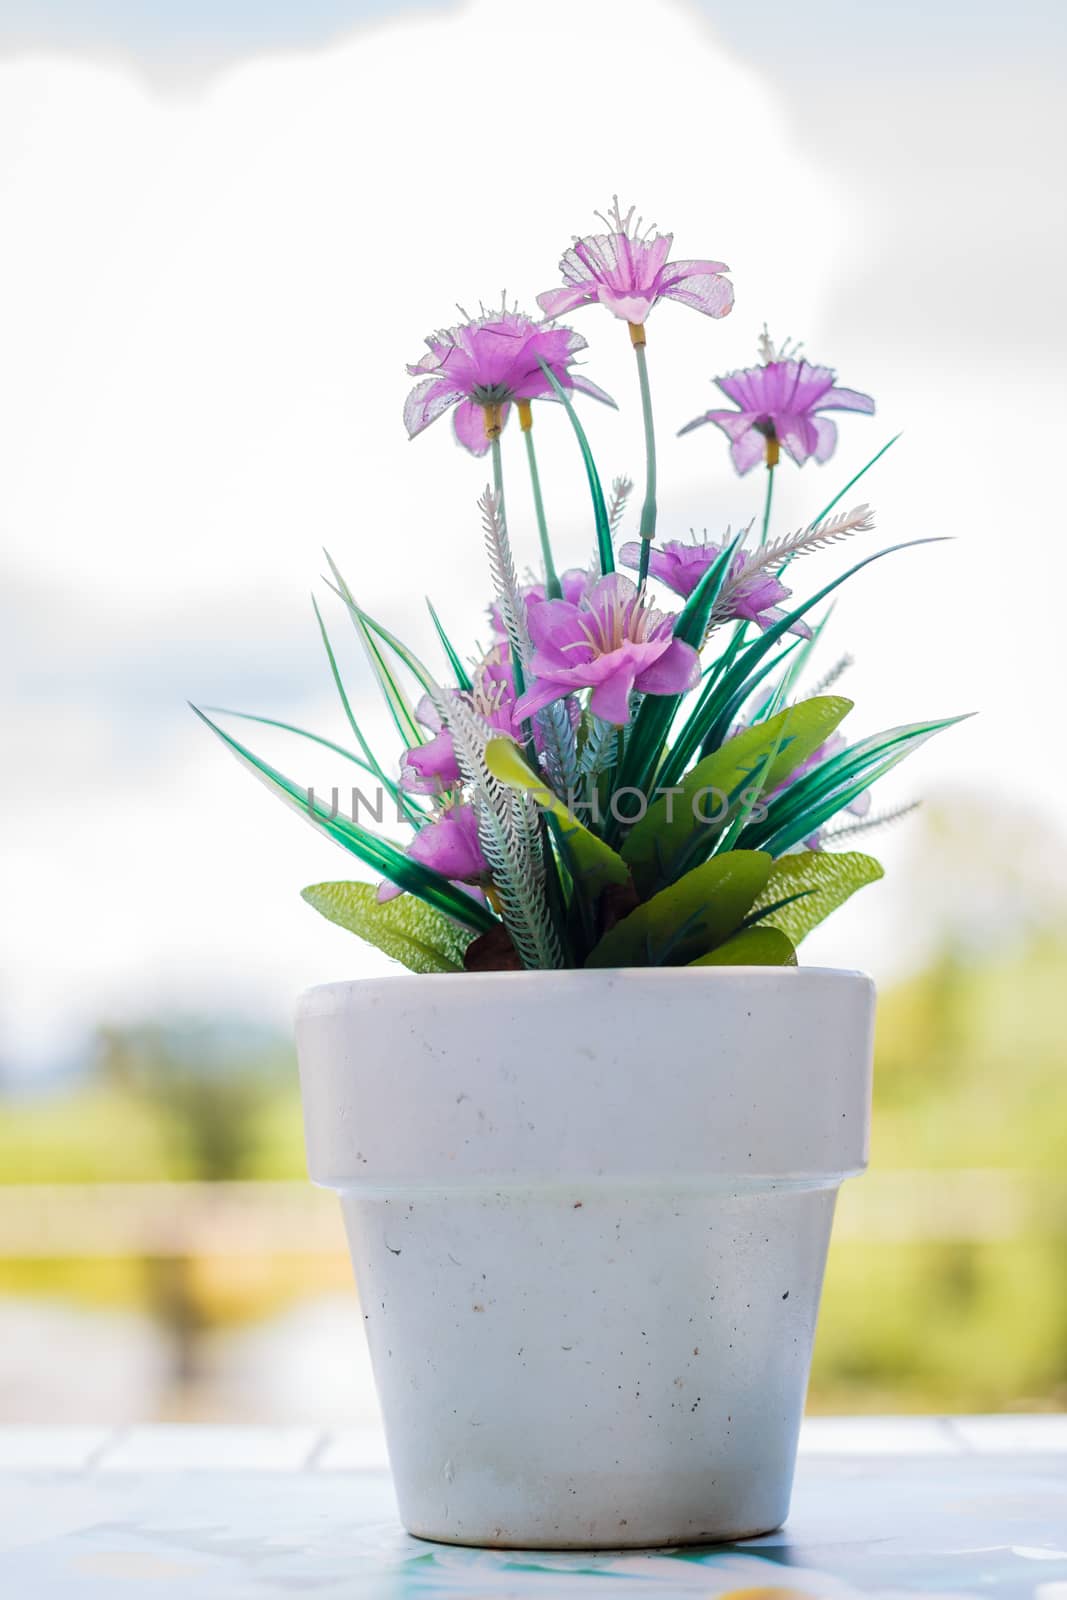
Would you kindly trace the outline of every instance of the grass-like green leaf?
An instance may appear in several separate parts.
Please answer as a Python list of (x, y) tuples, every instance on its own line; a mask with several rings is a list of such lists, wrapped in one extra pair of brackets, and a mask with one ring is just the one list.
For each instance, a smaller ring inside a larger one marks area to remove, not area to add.
[(380, 782), (390, 797), (399, 814), (413, 826), (422, 810), (415, 797), (406, 795), (395, 781), (384, 775), (381, 771), (346, 748), (327, 738), (281, 720), (221, 707), (210, 706), (203, 709), (209, 712), (233, 717), (289, 732), (325, 748), (341, 756)]
[(749, 932), (779, 930), (796, 946), (814, 928), (862, 887), (883, 877), (884, 871), (880, 863), (872, 857), (859, 853), (804, 851), (782, 857), (774, 863), (763, 888), (754, 903), (751, 915), (758, 915), (762, 907), (771, 908)]
[(608, 884), (624, 885), (630, 882), (629, 869), (621, 857), (602, 840), (586, 828), (541, 778), (531, 770), (511, 739), (493, 738), (486, 743), (485, 760), (490, 773), (507, 787), (516, 792), (528, 794), (543, 811), (552, 818), (567, 847), (567, 865), (573, 879), (587, 897), (593, 901)]
[(440, 874), (411, 859), (395, 846), (354, 822), (340, 816), (334, 817), (317, 801), (310, 805), (308, 791), (260, 759), (193, 705), (192, 710), (254, 775), (308, 822), (358, 858), (406, 891), (479, 932), (488, 931), (498, 926), (498, 920), (489, 909), (458, 889)]
[(569, 396), (546, 362), (539, 360), (539, 365), (552, 387), (557, 399), (563, 404), (579, 445), (584, 463), (593, 507), (599, 560), (602, 574), (606, 575), (615, 570), (610, 524), (601, 482), (587, 437)]
[(471, 692), (473, 685), (464, 665), (447, 634), (431, 601), (427, 597), (427, 605), (439, 639), (451, 667), (458, 689), (467, 693)]
[(871, 564), (901, 550), (942, 541), (939, 536), (907, 541), (878, 551), (864, 558), (825, 585), (810, 598), (785, 614), (746, 648), (716, 685), (713, 704), (709, 709), (709, 728), (705, 738), (705, 746), (715, 749), (727, 735), (735, 717), (754, 687), (754, 671), (793, 624), (805, 615), (850, 578)]
[(426, 734), (416, 720), (413, 709), (405, 692), (382, 653), (378, 641), (380, 630), (376, 628), (355, 601), (343, 577), (329, 553), (325, 551), (327, 560), (336, 580), (336, 590), (344, 601), (386, 702), (405, 749), (413, 748), (425, 742)]
[[(703, 757), (723, 743), (722, 737), (714, 742), (708, 736), (709, 727), (718, 710), (717, 687), (720, 674), (713, 667), (695, 704), (666, 751), (657, 777), (662, 786), (677, 782), (698, 750)], [(753, 674), (746, 686), (745, 700), (749, 699), (762, 682), (784, 664), (793, 652), (798, 651), (806, 642), (798, 637), (776, 657), (768, 658)], [(768, 699), (773, 700), (778, 691), (776, 686)]]
[(353, 933), (416, 973), (458, 972), (463, 970), (463, 955), (472, 937), (471, 929), (459, 926), (454, 920), (410, 895), (379, 904), (374, 886), (360, 881), (321, 882), (301, 890), (301, 898), (327, 919)]
[[(839, 696), (824, 696), (797, 703), (734, 737), (697, 764), (673, 790), (654, 802), (640, 822), (636, 823), (621, 848), (622, 859), (630, 866), (639, 895), (647, 895), (659, 884), (667, 883), (708, 853), (741, 804), (748, 786), (757, 781), (763, 766), (762, 792), (775, 789), (828, 738), (851, 708), (852, 702)], [(702, 819), (695, 814), (702, 791), (712, 791), (711, 806), (701, 803)]]
[(742, 929), (715, 949), (688, 964), (695, 967), (748, 965), (757, 966), (794, 966), (798, 964), (795, 947), (786, 934), (774, 927), (759, 926)]
[(889, 439), (841, 489), (822, 510), (814, 520), (814, 524), (818, 524), (824, 521), (831, 511), (849, 491), (902, 436), (898, 433)]
[(901, 727), (867, 738), (819, 764), (767, 805), (765, 818), (747, 827), (741, 842), (751, 847), (768, 849), (772, 855), (780, 855), (804, 839), (881, 778), (929, 738), (966, 718), (955, 717)]
[(596, 968), (687, 964), (718, 946), (736, 930), (764, 886), (771, 867), (771, 858), (761, 852), (736, 850), (703, 863), (635, 909), (608, 932), (593, 949), (585, 964)]
[[(623, 762), (618, 770), (616, 787), (635, 788), (645, 794), (658, 769), (670, 729), (684, 696), (648, 695), (644, 699), (629, 735)], [(703, 643), (711, 610), (731, 569), (733, 558), (743, 538), (740, 533), (731, 544), (727, 545), (708, 569), (680, 613), (674, 631), (675, 637), (699, 650)], [(613, 821), (606, 828), (610, 838), (617, 839), (622, 830), (617, 822)]]
[(396, 795), (399, 809), (413, 825), (418, 826), (423, 814), (412, 798), (399, 790), (394, 780), (387, 775), (379, 762), (354, 715), (347, 694), (328, 632), (316, 599), (312, 595), (312, 603), (335, 686), (347, 720), (368, 767), (387, 791)]

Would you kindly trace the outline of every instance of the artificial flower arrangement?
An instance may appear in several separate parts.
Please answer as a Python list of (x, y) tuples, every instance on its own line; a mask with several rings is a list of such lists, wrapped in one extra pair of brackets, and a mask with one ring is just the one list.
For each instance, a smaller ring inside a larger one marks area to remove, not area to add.
[[(405, 849), (360, 822), (357, 791), (350, 817), (276, 770), (198, 711), (224, 742), (283, 798), (385, 881), (321, 883), (303, 891), (310, 905), (416, 971), (796, 964), (796, 945), (816, 924), (883, 870), (871, 856), (837, 848), (841, 841), (890, 817), (869, 815), (869, 787), (950, 719), (912, 724), (850, 742), (840, 730), (852, 702), (830, 691), (849, 662), (839, 661), (809, 690), (802, 687), (826, 620), (825, 602), (849, 576), (891, 551), (876, 551), (799, 602), (790, 587), (798, 559), (872, 529), (870, 509), (834, 510), (862, 471), (800, 531), (771, 536), (772, 491), (783, 454), (798, 466), (829, 460), (837, 439), (830, 411), (874, 412), (872, 398), (837, 384), (834, 372), (762, 334), (757, 365), (714, 380), (732, 406), (709, 410), (679, 431), (712, 424), (725, 434), (738, 473), (766, 468), (762, 514), (734, 537), (662, 540), (657, 517), (656, 445), (647, 356), (649, 313), (668, 298), (714, 319), (731, 312), (734, 291), (721, 261), (670, 259), (672, 236), (645, 227), (616, 203), (599, 233), (575, 240), (560, 262), (564, 284), (537, 296), (543, 321), (504, 305), (430, 336), (404, 411), (410, 437), (451, 410), (457, 441), (474, 456), (491, 456), (492, 479), (478, 503), (494, 591), (489, 649), (465, 660), (430, 607), (452, 681), (445, 683), (360, 605), (331, 560), (332, 579), (383, 690), (403, 753), (394, 767), (373, 753), (349, 702), (321, 613), (315, 614), (355, 749), (263, 717), (346, 758), (388, 798), (411, 835)], [(593, 304), (626, 325), (635, 356), (646, 445), (644, 493), (634, 538), (623, 537), (632, 483), (617, 477), (606, 495), (574, 403), (575, 395), (614, 404), (576, 365), (587, 341), (556, 319)], [(592, 562), (558, 570), (533, 444), (534, 401), (561, 404), (584, 460), (591, 505)], [(514, 407), (540, 539), (541, 573), (520, 582), (509, 539), (502, 439)], [(653, 598), (653, 584), (672, 594), (673, 610)]]

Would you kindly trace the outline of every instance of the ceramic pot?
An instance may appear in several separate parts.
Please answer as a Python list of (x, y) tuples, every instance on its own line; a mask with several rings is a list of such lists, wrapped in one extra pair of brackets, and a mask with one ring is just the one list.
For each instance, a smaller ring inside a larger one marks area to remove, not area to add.
[(729, 967), (406, 976), (328, 984), (301, 997), (297, 1032), (310, 1176), (340, 1193), (403, 1523), (418, 1537), (465, 1544), (535, 1548), (606, 1548), (728, 1541), (773, 1530), (785, 1519), (837, 1186), (867, 1163), (874, 992), (867, 976), (839, 970)]

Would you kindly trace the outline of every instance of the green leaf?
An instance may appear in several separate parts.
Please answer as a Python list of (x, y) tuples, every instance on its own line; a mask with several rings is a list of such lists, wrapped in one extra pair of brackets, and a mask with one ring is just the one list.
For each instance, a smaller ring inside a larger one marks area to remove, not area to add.
[[(771, 691), (749, 719), (754, 723), (764, 720), (775, 708), (773, 703), (777, 694), (786, 701), (794, 690), (833, 615), (836, 601), (813, 628), (811, 638), (798, 640), (799, 648), (792, 656), (775, 690)], [(779, 665), (785, 660), (786, 652), (782, 652), (778, 658)]]
[[(646, 790), (659, 765), (670, 727), (685, 695), (646, 695), (629, 736), (617, 786)], [(710, 613), (732, 566), (733, 558), (744, 537), (742, 532), (720, 554), (708, 569), (680, 613), (673, 635), (699, 651), (702, 647)], [(614, 837), (622, 830), (614, 820), (607, 831)]]
[(545, 361), (539, 358), (539, 365), (554, 390), (556, 397), (563, 405), (578, 441), (585, 467), (594, 513), (598, 551), (602, 575), (606, 575), (615, 570), (613, 549), (609, 520), (602, 487), (587, 437), (568, 394)]
[(568, 849), (568, 868), (586, 895), (593, 899), (609, 884), (627, 884), (630, 880), (629, 870), (620, 856), (598, 837), (589, 831), (537, 774), (532, 771), (511, 739), (495, 738), (487, 742), (485, 750), (486, 766), (495, 778), (513, 791), (528, 794), (554, 821)]
[(388, 791), (396, 796), (399, 808), (412, 823), (417, 826), (423, 815), (421, 808), (397, 786), (394, 780), (388, 777), (378, 761), (354, 715), (344, 685), (328, 633), (316, 599), (312, 596), (313, 607), (337, 692), (351, 730), (371, 771)]
[[(705, 744), (702, 754), (708, 754), (723, 743), (721, 737), (714, 744), (706, 737), (720, 704), (717, 694), (719, 675), (717, 662), (711, 671), (698, 700), (665, 755), (658, 776), (661, 785), (677, 782), (695, 753)], [(749, 698), (762, 681), (785, 663), (789, 656), (800, 649), (806, 641), (797, 638), (776, 657), (771, 657), (756, 670), (746, 685), (745, 700)]]
[(782, 857), (773, 864), (765, 885), (752, 906), (752, 915), (784, 898), (798, 897), (768, 913), (751, 932), (764, 928), (776, 929), (783, 933), (796, 945), (816, 926), (861, 888), (882, 878), (885, 872), (878, 860), (860, 853), (833, 853), (821, 851), (804, 851)]
[(464, 665), (448, 636), (431, 601), (427, 597), (427, 605), (439, 639), (453, 672), (458, 690), (468, 693), (472, 691), (473, 685)]
[(315, 884), (302, 890), (300, 897), (328, 920), (352, 932), (416, 973), (452, 972), (463, 971), (463, 955), (473, 934), (423, 901), (407, 896), (379, 904), (375, 887), (364, 882), (346, 881)]
[(344, 601), (384, 697), (405, 749), (413, 748), (425, 742), (427, 735), (418, 723), (407, 695), (386, 661), (378, 644), (378, 638), (384, 637), (384, 631), (367, 616), (355, 601), (332, 557), (326, 551), (326, 558), (337, 581), (336, 591)]
[(713, 720), (705, 742), (713, 749), (723, 741), (739, 709), (752, 692), (753, 684), (750, 680), (756, 667), (793, 624), (859, 571), (893, 553), (926, 544), (944, 541), (938, 536), (907, 541), (876, 552), (864, 558), (825, 585), (809, 599), (781, 617), (747, 647), (716, 687)]
[[(631, 831), (621, 848), (622, 859), (630, 866), (639, 895), (647, 895), (659, 883), (668, 883), (701, 855), (706, 855), (737, 809), (745, 791), (771, 756), (762, 787), (764, 791), (775, 789), (828, 738), (851, 708), (852, 702), (839, 696), (821, 696), (793, 705), (731, 739), (696, 765), (671, 794), (656, 800)], [(700, 793), (713, 789), (711, 818)], [(694, 811), (699, 805), (706, 820), (698, 820)]]
[(743, 929), (717, 948), (688, 964), (695, 967), (744, 965), (759, 966), (797, 966), (797, 959), (795, 947), (785, 933), (773, 927), (760, 926)]
[(395, 846), (354, 822), (340, 816), (332, 817), (320, 803), (309, 804), (309, 792), (260, 759), (214, 723), (196, 706), (192, 710), (251, 771), (305, 820), (401, 888), (479, 932), (490, 931), (498, 926), (498, 920), (487, 907), (458, 889), (440, 874), (411, 859)]
[(844, 496), (897, 441), (902, 436), (898, 433), (889, 439), (875, 454), (843, 487), (822, 510), (814, 520), (815, 524), (821, 523)]
[(215, 713), (250, 721), (289, 732), (330, 750), (346, 759), (379, 781), (410, 825), (415, 826), (423, 810), (414, 797), (406, 795), (395, 781), (384, 775), (381, 771), (346, 748), (329, 739), (281, 720), (220, 707), (208, 706), (206, 710)]
[(765, 818), (745, 830), (744, 842), (754, 847), (766, 848), (774, 855), (781, 855), (805, 838), (889, 772), (909, 754), (936, 733), (966, 718), (958, 717), (901, 727), (863, 740), (816, 766), (767, 806)]
[(612, 928), (594, 948), (585, 964), (596, 968), (686, 964), (720, 945), (736, 930), (764, 886), (771, 867), (771, 858), (762, 852), (732, 851), (702, 864), (642, 904)]

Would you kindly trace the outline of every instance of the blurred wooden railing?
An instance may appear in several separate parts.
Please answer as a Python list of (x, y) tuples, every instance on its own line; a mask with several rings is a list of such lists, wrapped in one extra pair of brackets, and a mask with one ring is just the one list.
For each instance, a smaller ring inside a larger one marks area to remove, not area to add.
[[(0, 1185), (0, 1257), (25, 1259), (62, 1257), (304, 1255), (345, 1253), (345, 1241), (337, 1198), (302, 1181), (259, 1182)], [(949, 1171), (876, 1171), (843, 1186), (834, 1236), (839, 1241), (999, 1240), (1030, 1234), (1067, 1234), (1067, 1178), (1001, 1169)]]

